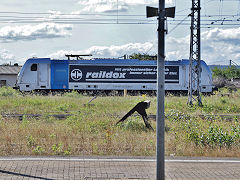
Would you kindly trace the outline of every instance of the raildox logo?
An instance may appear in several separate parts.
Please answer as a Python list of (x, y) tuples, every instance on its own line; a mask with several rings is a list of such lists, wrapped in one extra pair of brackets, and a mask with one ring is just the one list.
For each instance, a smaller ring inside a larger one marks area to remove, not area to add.
[(82, 71), (79, 69), (75, 69), (71, 71), (71, 77), (74, 81), (78, 81), (79, 80), (82, 78)]
[(122, 73), (110, 71), (110, 72), (105, 71), (101, 71), (99, 72), (87, 72), (86, 77), (86, 79), (90, 78), (95, 79), (95, 78), (100, 79), (98, 78), (105, 79), (125, 79), (125, 77), (126, 73)]

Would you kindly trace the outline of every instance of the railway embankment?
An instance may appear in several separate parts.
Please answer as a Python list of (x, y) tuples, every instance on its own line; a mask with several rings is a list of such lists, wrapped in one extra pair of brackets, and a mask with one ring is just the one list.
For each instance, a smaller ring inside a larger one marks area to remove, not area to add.
[[(74, 92), (56, 95), (40, 96), (42, 95), (30, 95), (22, 94), (10, 88), (0, 88), (0, 107), (1, 111), (0, 120), (0, 155), (62, 155), (66, 156), (83, 155), (107, 155), (130, 156), (151, 156), (155, 155), (156, 140), (156, 132), (148, 130), (145, 126), (141, 116), (134, 114), (122, 123), (116, 124), (124, 115), (140, 101), (151, 100), (151, 105), (146, 111), (149, 116), (149, 122), (154, 129), (156, 129), (156, 123), (154, 119), (156, 112), (156, 96), (138, 95), (140, 96), (99, 96), (90, 103), (93, 105), (86, 105), (92, 98), (90, 96)], [(206, 96), (202, 96), (203, 107), (195, 105), (187, 106), (187, 96), (177, 96), (169, 94), (165, 97), (165, 139), (166, 155), (177, 156), (203, 156), (226, 157), (239, 157), (240, 153), (240, 126), (239, 122), (240, 106), (240, 90), (230, 92), (226, 87), (213, 94)], [(64, 115), (64, 118), (60, 118), (54, 115)], [(18, 119), (21, 115), (21, 121)], [(225, 96), (221, 94), (229, 94)]]

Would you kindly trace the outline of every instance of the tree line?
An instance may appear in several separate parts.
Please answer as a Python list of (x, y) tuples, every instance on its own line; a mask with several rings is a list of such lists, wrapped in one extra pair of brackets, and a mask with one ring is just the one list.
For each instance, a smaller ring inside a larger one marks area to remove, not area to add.
[(212, 71), (213, 77), (221, 77), (229, 80), (231, 79), (240, 78), (240, 68), (238, 68), (235, 66), (229, 66), (226, 68), (221, 68), (215, 67)]

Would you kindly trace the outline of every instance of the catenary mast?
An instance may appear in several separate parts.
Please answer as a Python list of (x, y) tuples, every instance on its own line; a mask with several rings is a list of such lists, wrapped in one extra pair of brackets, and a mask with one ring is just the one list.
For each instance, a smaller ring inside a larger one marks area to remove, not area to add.
[[(201, 59), (201, 52), (200, 33), (200, 11), (201, 9), (200, 4), (200, 0), (192, 0), (192, 7), (191, 9), (192, 11), (190, 15), (191, 17), (191, 28), (190, 49), (189, 68), (189, 77), (188, 96), (188, 103), (189, 105), (193, 105), (193, 101), (197, 102), (200, 107), (202, 104), (200, 93), (201, 85), (200, 87), (201, 82), (200, 81), (201, 71), (201, 67), (200, 63)], [(193, 97), (196, 96), (198, 97)]]

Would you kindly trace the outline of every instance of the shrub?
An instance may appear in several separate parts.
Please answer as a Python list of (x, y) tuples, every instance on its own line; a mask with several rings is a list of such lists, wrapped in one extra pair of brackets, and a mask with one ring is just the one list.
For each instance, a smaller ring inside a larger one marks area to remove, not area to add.
[(205, 130), (195, 129), (191, 129), (189, 133), (188, 138), (192, 141), (197, 145), (200, 145), (214, 147), (218, 146), (219, 147), (231, 147), (233, 144), (238, 145), (239, 145), (239, 140), (240, 126), (235, 127), (233, 125), (229, 131), (218, 125), (212, 125), (214, 126), (210, 126), (204, 131)]
[(184, 113), (180, 111), (171, 109), (170, 111), (166, 113), (166, 116), (169, 120), (174, 121), (185, 121), (191, 118), (190, 117), (189, 115)]
[(71, 92), (64, 93), (64, 96), (69, 97), (74, 97), (75, 98), (83, 96), (76, 91), (74, 90)]
[(33, 147), (37, 145), (36, 142), (35, 138), (31, 135), (27, 137), (27, 146), (29, 147)]
[(45, 151), (41, 146), (36, 146), (32, 151), (34, 154), (39, 155), (43, 154)]
[(19, 94), (19, 92), (10, 87), (4, 87), (6, 86), (0, 88), (0, 96), (18, 96)]
[(119, 124), (120, 127), (125, 130), (137, 131), (141, 131), (146, 130), (146, 128), (143, 123), (139, 122), (139, 120), (137, 119), (130, 119), (125, 122)]
[(222, 77), (228, 79), (236, 78), (240, 78), (240, 69), (236, 68), (238, 67), (232, 66), (228, 66), (228, 67), (223, 69), (215, 67), (212, 71), (213, 73), (213, 77)]

